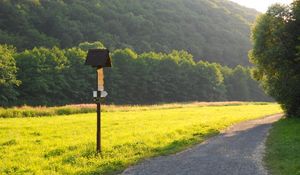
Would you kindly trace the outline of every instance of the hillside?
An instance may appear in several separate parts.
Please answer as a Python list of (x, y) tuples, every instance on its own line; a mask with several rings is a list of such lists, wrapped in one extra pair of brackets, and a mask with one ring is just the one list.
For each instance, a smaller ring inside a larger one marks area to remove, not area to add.
[(239, 64), (248, 65), (247, 51), (252, 47), (249, 40), (250, 30), (250, 25), (254, 20), (258, 12), (238, 5), (226, 0), (122, 0), (91, 0), (87, 1), (77, 0), (30, 0), (22, 1), (0, 0), (0, 44), (8, 43), (14, 45), (20, 50), (37, 46), (42, 46), (51, 47), (55, 45), (65, 48), (74, 46), (84, 41), (93, 41), (100, 40), (112, 50), (118, 48), (134, 48), (138, 53), (150, 51), (163, 52), (169, 52), (174, 49), (180, 50), (183, 49), (193, 54), (196, 60), (204, 60), (216, 62), (231, 66)]

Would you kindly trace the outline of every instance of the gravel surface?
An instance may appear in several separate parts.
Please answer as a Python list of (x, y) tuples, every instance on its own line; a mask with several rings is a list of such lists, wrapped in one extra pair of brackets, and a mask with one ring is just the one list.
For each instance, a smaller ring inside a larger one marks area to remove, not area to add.
[(210, 139), (203, 143), (182, 152), (168, 156), (163, 156), (143, 161), (141, 164), (129, 168), (122, 173), (125, 175), (266, 175), (268, 174), (265, 168), (264, 168), (262, 160), (265, 147), (264, 145), (268, 132), (271, 127), (272, 123), (278, 120), (282, 117), (282, 114), (277, 114), (261, 119), (244, 122), (235, 125), (229, 128), (217, 136)]

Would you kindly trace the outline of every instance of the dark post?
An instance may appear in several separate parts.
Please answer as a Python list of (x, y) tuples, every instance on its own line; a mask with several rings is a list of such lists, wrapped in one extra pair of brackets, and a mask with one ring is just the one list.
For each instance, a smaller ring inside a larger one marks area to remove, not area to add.
[(97, 147), (96, 149), (99, 154), (101, 151), (101, 104), (100, 100), (97, 104), (97, 137), (96, 135), (97, 139), (96, 137), (97, 141)]

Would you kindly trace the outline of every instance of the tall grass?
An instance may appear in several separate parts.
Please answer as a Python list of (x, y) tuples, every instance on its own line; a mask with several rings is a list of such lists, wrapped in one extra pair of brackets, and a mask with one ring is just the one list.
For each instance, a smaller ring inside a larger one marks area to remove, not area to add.
[(0, 118), (17, 118), (36, 117), (49, 116), (62, 115), (66, 115), (84, 113), (88, 113), (95, 112), (95, 108), (91, 106), (80, 107), (80, 106), (71, 106), (51, 107), (34, 107), (24, 106), (22, 107), (4, 108), (0, 108)]
[[(57, 107), (43, 107), (45, 106), (33, 107), (27, 106), (8, 108), (0, 108), (0, 118), (17, 118), (36, 117), (51, 116), (62, 115), (66, 115), (86, 113), (92, 113), (96, 111), (96, 104), (81, 104), (79, 105), (69, 105)], [(124, 111), (138, 111), (166, 109), (171, 109), (189, 107), (213, 106), (227, 106), (234, 105), (257, 104), (270, 104), (268, 103), (260, 102), (256, 103), (232, 101), (233, 102), (204, 102), (182, 103), (178, 103), (164, 104), (139, 106), (141, 105), (130, 106), (122, 105), (124, 106), (108, 105), (102, 105), (102, 111), (107, 112)]]

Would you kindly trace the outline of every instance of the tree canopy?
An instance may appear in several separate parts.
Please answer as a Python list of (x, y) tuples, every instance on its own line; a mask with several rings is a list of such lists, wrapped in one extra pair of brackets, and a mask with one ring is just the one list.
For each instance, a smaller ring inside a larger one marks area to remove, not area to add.
[(25, 49), (32, 49), (35, 47), (44, 47), (51, 48), (55, 46), (62, 48), (68, 48), (76, 46), (80, 43), (87, 41), (92, 42), (101, 40), (110, 50), (129, 48), (133, 49), (139, 53), (154, 51), (157, 52), (170, 52), (173, 50), (185, 50), (194, 55), (195, 61), (203, 60), (220, 63), (224, 65), (235, 66), (239, 64), (248, 65), (247, 52), (252, 48), (249, 40), (250, 32), (250, 25), (255, 19), (258, 12), (238, 5), (227, 0), (130, 0), (123, 1), (117, 0), (90, 0), (86, 1), (78, 0), (28, 0), (24, 1), (4, 0), (0, 0), (0, 44), (10, 44), (16, 46), (21, 52)]
[(16, 63), (14, 57), (15, 52), (15, 48), (10, 46), (4, 45), (0, 45), (0, 106), (11, 105), (11, 101), (12, 101), (16, 100), (16, 96), (19, 94), (15, 91), (15, 87), (20, 84), (20, 80), (19, 82), (16, 77), (17, 70)]
[[(139, 54), (129, 48), (117, 49), (111, 53), (113, 67), (105, 70), (105, 87), (109, 94), (107, 98), (107, 103), (114, 104), (152, 104), (174, 102), (238, 100), (243, 101), (267, 101), (272, 100), (264, 94), (255, 81), (251, 79), (250, 68), (239, 66), (232, 68), (226, 67), (219, 64), (202, 61), (195, 62), (192, 55), (185, 51), (180, 51), (174, 50), (168, 53), (146, 52)], [(85, 42), (76, 47), (62, 49), (57, 47), (50, 48), (38, 47), (18, 52), (12, 46), (0, 45), (0, 90), (1, 106), (22, 105), (44, 105), (51, 106), (55, 105), (88, 103), (92, 103), (92, 91), (96, 89), (96, 69), (89, 66), (84, 65), (85, 58), (87, 54), (87, 48), (92, 47), (104, 48), (102, 42), (91, 43)]]
[(278, 101), (289, 116), (300, 116), (300, 56), (299, 52), (300, 44), (300, 0), (295, 0), (290, 6), (286, 6), (278, 4), (273, 5), (268, 9), (267, 13), (259, 17), (253, 30), (253, 39), (254, 47), (250, 54), (251, 61), (256, 65), (256, 69), (254, 73), (255, 78), (260, 81), (267, 93), (273, 97)]

